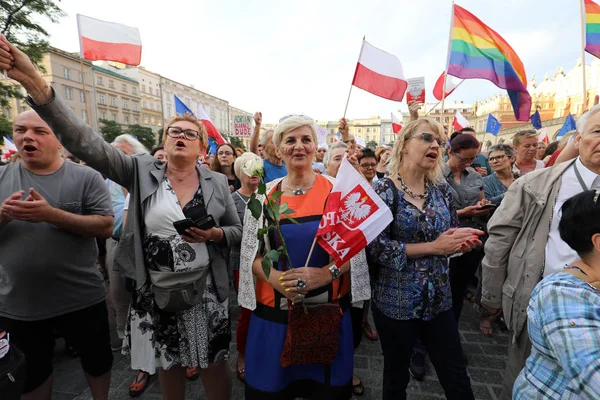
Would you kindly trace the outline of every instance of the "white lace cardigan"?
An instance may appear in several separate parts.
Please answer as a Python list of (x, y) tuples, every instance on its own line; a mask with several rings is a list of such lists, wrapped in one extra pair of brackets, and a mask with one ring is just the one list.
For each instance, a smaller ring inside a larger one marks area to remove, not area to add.
[[(238, 303), (243, 307), (252, 310), (256, 309), (255, 279), (252, 268), (258, 249), (259, 241), (257, 236), (259, 228), (263, 227), (264, 221), (262, 213), (258, 220), (253, 217), (251, 212), (245, 212), (240, 257), (240, 269)], [(351, 294), (351, 298), (353, 303), (369, 300), (371, 295), (370, 282), (365, 250), (363, 249), (355, 256), (350, 260)], [(279, 183), (283, 178), (267, 183), (267, 193), (270, 193), (273, 187)], [(263, 204), (265, 200), (265, 195), (258, 195), (257, 199)], [(326, 177), (331, 181), (331, 177)]]

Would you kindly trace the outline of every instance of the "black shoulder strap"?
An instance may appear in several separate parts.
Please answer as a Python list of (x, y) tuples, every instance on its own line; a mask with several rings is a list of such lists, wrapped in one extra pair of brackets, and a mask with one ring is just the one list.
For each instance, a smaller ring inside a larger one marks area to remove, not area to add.
[(391, 211), (393, 218), (390, 229), (390, 236), (393, 237), (395, 236), (394, 230), (395, 232), (395, 221), (398, 205), (399, 200), (398, 189), (395, 184), (394, 181), (390, 178), (388, 178), (393, 189), (393, 198)]

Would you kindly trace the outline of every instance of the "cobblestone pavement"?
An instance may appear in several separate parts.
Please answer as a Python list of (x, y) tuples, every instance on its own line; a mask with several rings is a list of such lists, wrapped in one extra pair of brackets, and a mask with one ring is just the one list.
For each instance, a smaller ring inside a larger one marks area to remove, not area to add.
[[(494, 400), (498, 398), (501, 389), (502, 377), (506, 362), (508, 338), (507, 332), (494, 325), (495, 331), (493, 337), (489, 338), (479, 332), (475, 310), (466, 303), (460, 324), (460, 331), (464, 350), (468, 360), (468, 370), (472, 383), (476, 400)], [(53, 400), (91, 400), (91, 396), (78, 360), (67, 357), (63, 351), (63, 344), (58, 343), (55, 355), (55, 380)], [(379, 341), (372, 342), (364, 338), (355, 356), (355, 372), (362, 380), (365, 386), (365, 395), (354, 399), (376, 400), (381, 399), (381, 387), (383, 363)], [(116, 352), (112, 371), (110, 400), (129, 399), (128, 387), (134, 376), (129, 366), (129, 360)], [(436, 377), (432, 365), (428, 362), (425, 381), (419, 382), (412, 379), (408, 387), (409, 399), (413, 400), (444, 399), (443, 391)], [(200, 381), (187, 382), (186, 399), (206, 399)], [(157, 400), (162, 398), (156, 375), (149, 383), (148, 390), (139, 398)], [(234, 378), (233, 396), (235, 400), (244, 398), (244, 389), (242, 384)], [(233, 370), (235, 359), (233, 355), (230, 361)], [(237, 312), (233, 311), (232, 316), (237, 319)], [(231, 348), (234, 355), (235, 346), (233, 342)]]

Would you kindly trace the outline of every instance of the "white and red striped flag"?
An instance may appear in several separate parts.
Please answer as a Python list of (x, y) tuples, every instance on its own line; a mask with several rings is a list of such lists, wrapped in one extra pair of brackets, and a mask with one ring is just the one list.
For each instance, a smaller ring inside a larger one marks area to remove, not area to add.
[(392, 127), (394, 134), (397, 134), (402, 129), (402, 125), (400, 123), (397, 119), (393, 112), (391, 114), (392, 123)]
[(219, 145), (227, 142), (222, 136), (211, 121), (208, 115), (201, 104), (199, 103), (198, 108), (197, 118), (201, 120), (204, 126), (206, 127), (208, 136), (214, 139), (217, 143)]
[(363, 40), (363, 42), (352, 85), (353, 85), (378, 96), (391, 100), (398, 101), (402, 101), (407, 88), (407, 82), (404, 77), (402, 64), (396, 56), (381, 50), (375, 47)]
[(547, 130), (544, 126), (540, 132), (538, 139), (539, 142), (542, 142), (547, 144), (549, 143), (549, 139), (547, 134)]
[(455, 116), (453, 122), (453, 126), (456, 131), (458, 131), (464, 128), (469, 126), (470, 124), (466, 118), (461, 114), (459, 110), (456, 110)]
[(443, 97), (447, 98), (456, 88), (460, 83), (455, 83), (452, 76), (448, 75), (446, 79), (445, 91), (445, 97), (442, 89), (444, 85), (444, 78), (445, 72), (443, 72), (437, 80), (433, 90), (433, 95), (437, 100), (441, 101)]
[(7, 161), (10, 160), (11, 156), (19, 151), (18, 150), (17, 148), (14, 144), (9, 138), (5, 136), (3, 140), (4, 142), (4, 148), (2, 151), (2, 158)]
[(393, 219), (390, 209), (369, 184), (345, 158), (341, 165), (332, 190), (328, 198), (317, 233), (317, 243), (333, 257), (339, 267), (362, 250), (382, 232)]
[(80, 41), (80, 47), (81, 57), (89, 61), (101, 60), (118, 62), (129, 65), (136, 66), (140, 64), (141, 60), (142, 44), (139, 29), (120, 24), (100, 20), (77, 14), (77, 18)]

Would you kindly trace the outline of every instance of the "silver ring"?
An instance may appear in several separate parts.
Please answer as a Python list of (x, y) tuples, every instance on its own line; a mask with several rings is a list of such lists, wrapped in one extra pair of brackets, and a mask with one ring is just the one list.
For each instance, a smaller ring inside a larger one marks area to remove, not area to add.
[(300, 290), (305, 289), (307, 285), (307, 281), (302, 278), (298, 278), (297, 282), (297, 286), (298, 290)]
[(302, 301), (302, 300), (304, 297), (304, 295), (300, 294), (298, 294), (294, 296), (293, 301), (294, 303), (298, 303), (298, 302)]

